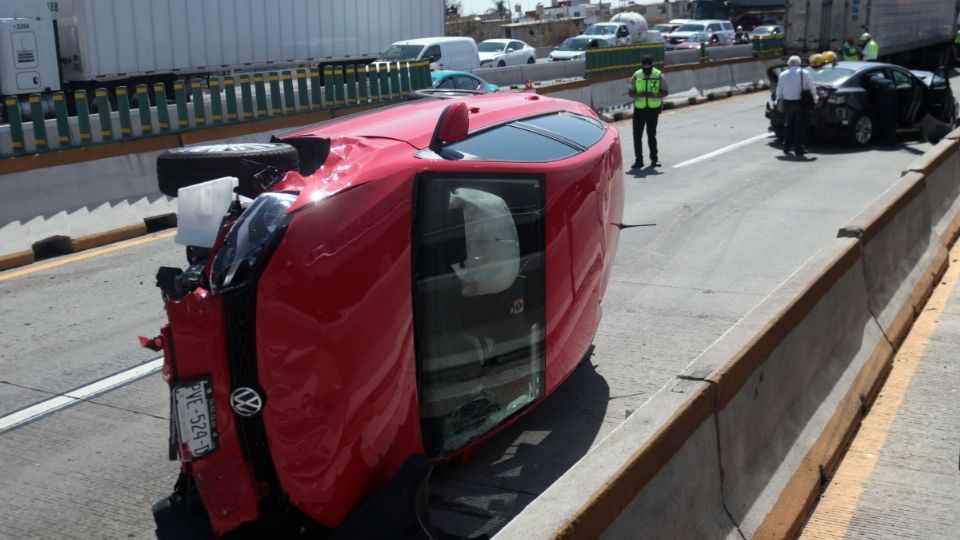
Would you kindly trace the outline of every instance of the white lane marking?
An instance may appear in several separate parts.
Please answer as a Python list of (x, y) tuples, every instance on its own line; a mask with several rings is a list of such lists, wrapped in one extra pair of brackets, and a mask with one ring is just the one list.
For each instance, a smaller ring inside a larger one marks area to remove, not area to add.
[(700, 162), (717, 156), (741, 147), (763, 139), (773, 137), (772, 133), (767, 133), (752, 137), (728, 146), (681, 163), (674, 165), (673, 168), (680, 168), (695, 164)]
[(157, 372), (162, 368), (163, 356), (157, 358), (84, 386), (33, 405), (24, 408), (0, 418), (0, 433), (77, 403), (94, 397), (129, 383)]

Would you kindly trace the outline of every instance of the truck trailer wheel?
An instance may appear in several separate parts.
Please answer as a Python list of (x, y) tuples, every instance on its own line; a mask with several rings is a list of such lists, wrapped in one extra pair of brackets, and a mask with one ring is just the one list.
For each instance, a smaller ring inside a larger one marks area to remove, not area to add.
[(298, 153), (294, 147), (283, 143), (242, 143), (193, 146), (174, 149), (162, 153), (157, 159), (157, 173), (159, 190), (166, 195), (176, 197), (178, 189), (210, 180), (228, 176), (239, 178), (238, 194), (253, 198), (264, 190), (261, 185), (263, 178), (259, 182), (253, 177), (272, 167), (279, 170), (280, 175), (291, 170), (297, 170), (299, 166)]

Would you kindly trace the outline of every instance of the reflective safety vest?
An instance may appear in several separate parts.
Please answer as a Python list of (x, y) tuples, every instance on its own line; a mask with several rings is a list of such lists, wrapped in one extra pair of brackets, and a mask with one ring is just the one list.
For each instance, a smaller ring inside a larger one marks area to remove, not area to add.
[(857, 61), (858, 59), (855, 45), (847, 42), (844, 42), (841, 47), (841, 59), (845, 61)]
[[(661, 81), (661, 71), (656, 68), (653, 68), (649, 77), (644, 74), (642, 69), (635, 72), (635, 89), (638, 94), (642, 93), (659, 94)], [(634, 102), (635, 108), (641, 109), (652, 108), (650, 109), (660, 108), (662, 104), (662, 100), (658, 97), (637, 97)]]
[(954, 43), (960, 45), (960, 30), (959, 28), (955, 37)]
[(879, 53), (879, 46), (875, 39), (871, 39), (864, 47), (863, 52), (863, 59), (866, 61), (877, 60)]

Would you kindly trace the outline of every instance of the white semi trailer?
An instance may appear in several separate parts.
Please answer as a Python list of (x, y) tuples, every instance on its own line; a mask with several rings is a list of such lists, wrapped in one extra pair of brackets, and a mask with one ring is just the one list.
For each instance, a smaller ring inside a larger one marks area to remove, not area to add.
[(444, 34), (444, 0), (180, 0), (1, 0), (0, 5), (0, 95), (25, 97), (30, 94), (169, 81), (187, 76), (214, 73), (276, 69), (280, 67), (360, 62), (372, 59), (396, 41)]
[(786, 46), (790, 51), (807, 52), (838, 50), (847, 37), (858, 39), (865, 32), (869, 32), (879, 43), (881, 59), (911, 65), (922, 63), (944, 65), (957, 29), (957, 2), (953, 0), (847, 0), (843, 2), (832, 0), (786, 0), (785, 25)]

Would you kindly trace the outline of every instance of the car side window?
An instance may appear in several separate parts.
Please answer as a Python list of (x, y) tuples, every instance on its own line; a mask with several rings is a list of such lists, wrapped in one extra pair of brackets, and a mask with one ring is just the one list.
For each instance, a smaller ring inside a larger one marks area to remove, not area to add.
[(462, 76), (456, 76), (454, 78), (456, 82), (456, 88), (460, 89), (469, 90), (477, 90), (479, 87), (477, 80), (470, 77)]
[(524, 49), (524, 45), (520, 42), (516, 41), (510, 42), (510, 46), (514, 51), (518, 51)]
[(713, 32), (715, 31), (719, 31), (722, 29), (720, 24), (718, 23), (710, 23), (707, 27), (707, 31)]
[(456, 83), (453, 77), (447, 77), (441, 81), (437, 88), (449, 89), (456, 89)]
[(727, 22), (723, 22), (725, 23), (721, 23), (722, 27), (723, 30), (728, 31), (733, 31), (734, 29), (731, 23)]
[(439, 46), (433, 45), (428, 48), (422, 57), (430, 62), (438, 62), (441, 58), (441, 50)]
[(912, 81), (910, 77), (906, 74), (898, 70), (892, 70), (893, 78), (894, 81), (898, 90), (903, 89), (908, 89), (912, 87)]
[(545, 202), (542, 177), (493, 177), (428, 175), (418, 178), (415, 193), (412, 260), (414, 329), (421, 430), (425, 449), (430, 456), (443, 456), (481, 437), (543, 395), (545, 386)]

